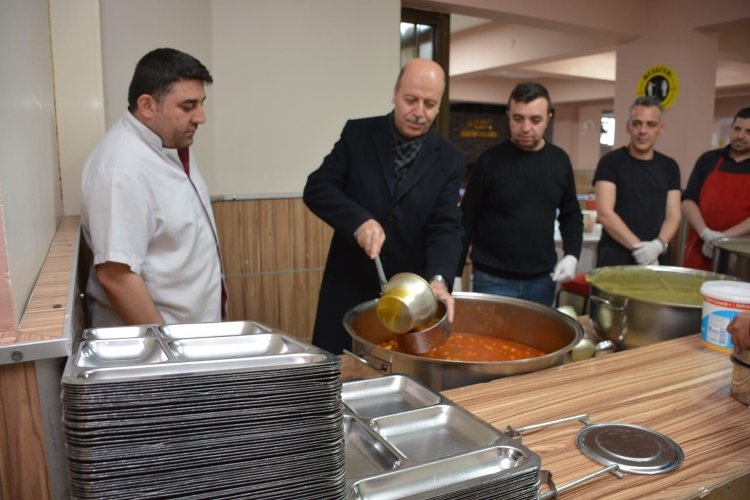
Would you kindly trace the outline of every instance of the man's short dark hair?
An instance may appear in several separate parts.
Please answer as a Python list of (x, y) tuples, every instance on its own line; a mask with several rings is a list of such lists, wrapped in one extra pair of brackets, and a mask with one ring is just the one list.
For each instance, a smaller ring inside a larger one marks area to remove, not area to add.
[(138, 97), (145, 94), (151, 95), (158, 102), (171, 89), (174, 83), (180, 80), (198, 80), (206, 84), (210, 84), (214, 81), (208, 70), (199, 60), (188, 54), (172, 48), (160, 48), (152, 51), (143, 56), (137, 64), (128, 90), (128, 109), (132, 112), (136, 110)]
[(746, 107), (737, 112), (737, 113), (734, 117), (733, 122), (737, 120), (738, 118), (741, 119), (750, 119), (750, 107)]
[(550, 96), (548, 91), (542, 84), (535, 82), (526, 82), (516, 85), (510, 95), (508, 103), (509, 108), (511, 101), (526, 103), (533, 101), (538, 98), (545, 98), (548, 103), (548, 111), (552, 113), (552, 105)]

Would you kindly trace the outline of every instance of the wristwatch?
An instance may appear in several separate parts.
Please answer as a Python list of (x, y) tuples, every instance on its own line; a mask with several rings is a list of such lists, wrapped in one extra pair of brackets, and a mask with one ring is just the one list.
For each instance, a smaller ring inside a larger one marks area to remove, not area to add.
[(656, 238), (662, 243), (662, 248), (661, 255), (666, 254), (669, 248), (669, 243), (664, 241), (660, 238)]
[(434, 281), (441, 282), (445, 284), (446, 282), (445, 278), (442, 275), (438, 274), (437, 274), (432, 277), (431, 277), (429, 281), (430, 283)]

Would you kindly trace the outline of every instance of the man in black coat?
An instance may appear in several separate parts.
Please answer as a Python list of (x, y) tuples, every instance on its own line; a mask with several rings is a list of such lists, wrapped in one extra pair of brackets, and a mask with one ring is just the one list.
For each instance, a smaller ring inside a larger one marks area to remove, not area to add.
[(312, 344), (336, 354), (351, 348), (351, 339), (341, 323), (345, 312), (356, 305), (380, 296), (380, 284), (373, 259), (379, 254), (387, 277), (400, 272), (411, 272), (426, 278), (437, 298), (445, 303), (449, 321), (453, 320), (454, 302), (449, 289), (460, 260), (463, 232), (458, 204), (460, 184), (464, 169), (464, 155), (434, 130), (431, 125), (438, 113), (445, 84), (445, 73), (436, 62), (423, 59), (411, 59), (401, 70), (394, 89), (392, 112), (387, 115), (348, 121), (332, 151), (325, 158), (322, 165), (308, 177), (303, 196), (307, 207), (334, 229), (321, 287)]

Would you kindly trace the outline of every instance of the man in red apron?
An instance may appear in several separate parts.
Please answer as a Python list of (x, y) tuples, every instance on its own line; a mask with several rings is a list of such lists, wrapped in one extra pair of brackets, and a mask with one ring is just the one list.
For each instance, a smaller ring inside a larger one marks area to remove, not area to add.
[(698, 159), (689, 179), (687, 187), (683, 194), (682, 211), (690, 225), (683, 262), (683, 266), (695, 269), (712, 270), (712, 259), (714, 244), (720, 237), (736, 237), (750, 234), (750, 106), (739, 111), (735, 116), (731, 127), (730, 144), (724, 148), (708, 151)]

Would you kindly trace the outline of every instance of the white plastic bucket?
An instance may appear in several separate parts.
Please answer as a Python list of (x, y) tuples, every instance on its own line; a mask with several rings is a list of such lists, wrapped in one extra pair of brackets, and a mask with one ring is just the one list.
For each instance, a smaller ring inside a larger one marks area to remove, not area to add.
[(724, 352), (731, 352), (733, 348), (731, 337), (726, 328), (730, 321), (740, 312), (750, 310), (750, 283), (735, 281), (707, 281), (702, 284), (700, 290), (703, 297), (701, 327), (701, 339), (704, 346)]

